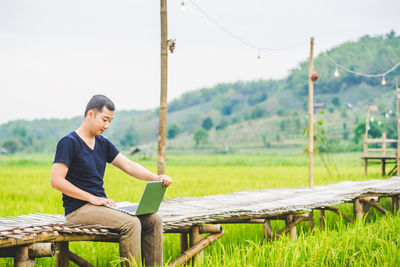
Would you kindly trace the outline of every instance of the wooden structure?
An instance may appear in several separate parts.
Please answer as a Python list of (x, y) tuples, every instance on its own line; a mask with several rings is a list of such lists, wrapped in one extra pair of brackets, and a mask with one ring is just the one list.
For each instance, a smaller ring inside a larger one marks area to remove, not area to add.
[[(382, 138), (378, 139), (374, 139), (368, 138), (368, 132), (364, 136), (363, 154), (362, 158), (364, 162), (364, 175), (367, 175), (368, 161), (380, 161), (381, 165), (381, 175), (384, 176), (386, 175), (386, 165), (389, 161), (395, 163), (395, 169), (397, 165), (398, 148), (388, 148), (387, 144), (394, 143), (397, 145), (398, 141), (397, 139), (387, 139), (385, 131), (382, 135)], [(369, 144), (377, 144), (381, 147), (377, 148), (369, 148)], [(372, 155), (367, 152), (379, 152), (379, 155), (376, 154)], [(388, 152), (395, 152), (395, 154), (389, 155)], [(390, 175), (392, 172), (390, 170)]]
[[(389, 176), (394, 175), (397, 168), (397, 175), (400, 176), (400, 171), (399, 167), (400, 161), (400, 124), (399, 101), (399, 94), (398, 81), (396, 77), (396, 86), (395, 90), (396, 98), (396, 113), (397, 135), (397, 139), (387, 139), (386, 133), (384, 132), (381, 139), (372, 139), (368, 138), (370, 115), (370, 111), (377, 111), (377, 107), (376, 105), (368, 107), (365, 128), (365, 132), (363, 141), (363, 154), (362, 158), (364, 163), (364, 175), (367, 176), (368, 162), (380, 161), (381, 165), (381, 175), (384, 176), (386, 175), (386, 163), (390, 162), (394, 162), (395, 164), (394, 168), (389, 172)], [(369, 144), (378, 144), (379, 148), (369, 148)], [(386, 145), (392, 143), (396, 143), (396, 148), (391, 148)], [(371, 155), (367, 152), (379, 152), (380, 154)], [(395, 152), (395, 154), (390, 155), (386, 152)]]
[[(224, 234), (220, 224), (254, 223), (263, 225), (266, 238), (273, 240), (286, 233), (293, 239), (296, 235), (296, 225), (304, 221), (308, 221), (311, 229), (314, 228), (314, 211), (318, 211), (320, 217), (319, 221), (322, 228), (325, 224), (324, 216), (326, 211), (331, 211), (345, 219), (352, 222), (365, 216), (372, 207), (384, 214), (388, 213), (378, 204), (381, 197), (391, 197), (391, 207), (392, 211), (398, 210), (400, 203), (400, 177), (393, 177), (385, 180), (373, 180), (357, 182), (344, 182), (311, 188), (289, 188), (246, 191), (221, 195), (167, 199), (161, 204), (160, 212), (163, 218), (165, 233), (181, 233), (181, 255), (169, 265), (173, 266), (183, 264), (207, 246), (213, 243)], [(17, 217), (10, 217), (0, 218), (0, 257), (14, 257), (16, 266), (33, 266), (33, 258), (41, 256), (53, 256), (51, 243), (55, 243), (58, 266), (68, 266), (68, 259), (81, 266), (92, 266), (83, 259), (68, 250), (68, 242), (79, 241), (100, 241), (117, 242), (119, 234), (115, 229), (98, 225), (73, 225), (66, 223), (64, 216), (60, 215), (31, 214)], [(342, 214), (337, 206), (343, 203), (354, 203), (354, 216)], [(284, 220), (287, 225), (282, 229), (274, 231), (270, 222), (274, 220)], [(42, 254), (36, 253), (35, 244), (45, 243)], [(202, 235), (206, 233), (210, 233), (206, 238)]]

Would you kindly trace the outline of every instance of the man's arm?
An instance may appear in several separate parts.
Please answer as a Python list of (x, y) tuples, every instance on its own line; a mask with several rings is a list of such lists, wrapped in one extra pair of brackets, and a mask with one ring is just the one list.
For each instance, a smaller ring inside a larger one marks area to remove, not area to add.
[(106, 205), (115, 206), (115, 202), (111, 199), (103, 198), (95, 196), (77, 187), (65, 179), (68, 171), (68, 167), (62, 163), (54, 163), (51, 173), (51, 186), (56, 189), (69, 196), (74, 198), (86, 201), (94, 205)]
[(172, 182), (172, 180), (169, 176), (165, 175), (157, 175), (148, 170), (139, 164), (135, 162), (132, 161), (125, 156), (121, 153), (119, 153), (114, 159), (114, 160), (110, 163), (119, 168), (131, 176), (142, 180), (149, 181), (163, 181), (163, 186), (165, 187), (169, 186)]

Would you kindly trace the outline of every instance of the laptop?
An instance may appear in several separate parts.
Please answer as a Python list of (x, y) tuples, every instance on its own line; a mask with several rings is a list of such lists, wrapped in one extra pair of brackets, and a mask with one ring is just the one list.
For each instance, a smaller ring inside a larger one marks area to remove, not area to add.
[(134, 203), (123, 201), (125, 202), (115, 202), (116, 206), (115, 207), (107, 206), (108, 207), (134, 216), (138, 215), (149, 214), (157, 212), (163, 198), (166, 188), (162, 187), (163, 181), (157, 181), (155, 182), (148, 182), (145, 187), (144, 191), (142, 195), (139, 203)]

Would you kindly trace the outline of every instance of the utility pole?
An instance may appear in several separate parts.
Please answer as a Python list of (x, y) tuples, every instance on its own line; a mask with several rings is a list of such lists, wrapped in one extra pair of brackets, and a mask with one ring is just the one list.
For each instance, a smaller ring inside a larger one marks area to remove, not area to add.
[(400, 176), (400, 135), (400, 124), (399, 119), (400, 121), (399, 115), (400, 117), (399, 110), (399, 91), (398, 84), (398, 80), (396, 77), (396, 114), (397, 132), (397, 148), (396, 152), (397, 170), (397, 176)]
[(165, 154), (166, 132), (167, 103), (167, 67), (168, 53), (167, 49), (168, 45), (167, 34), (167, 5), (166, 0), (160, 0), (161, 33), (161, 92), (160, 101), (159, 118), (158, 141), (158, 175), (165, 174)]
[(308, 76), (309, 84), (308, 106), (309, 120), (309, 145), (308, 149), (309, 159), (309, 187), (312, 188), (313, 186), (313, 166), (314, 144), (314, 132), (313, 115), (314, 111), (313, 102), (313, 82), (312, 78), (314, 70), (313, 62), (314, 42), (314, 37), (311, 37), (310, 44), (310, 48), (309, 69), (309, 78)]

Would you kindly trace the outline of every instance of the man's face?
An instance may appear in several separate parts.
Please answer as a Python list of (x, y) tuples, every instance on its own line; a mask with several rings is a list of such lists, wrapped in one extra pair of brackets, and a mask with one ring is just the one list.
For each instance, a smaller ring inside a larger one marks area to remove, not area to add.
[(114, 111), (110, 111), (106, 106), (104, 106), (101, 112), (94, 110), (89, 110), (88, 112), (90, 127), (94, 135), (102, 135), (107, 128), (108, 130), (111, 121), (112, 121), (114, 115)]

